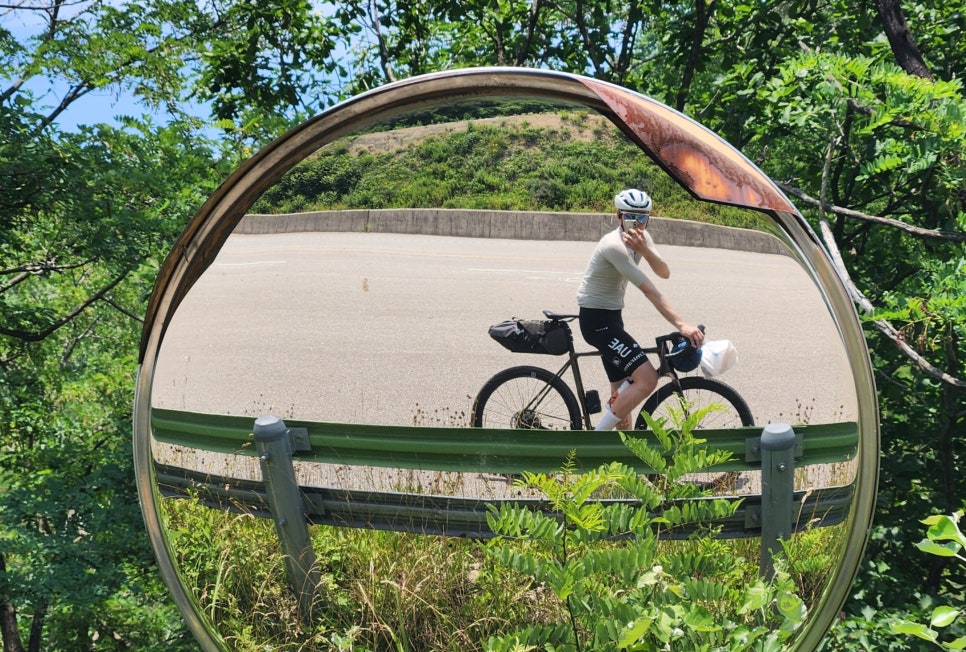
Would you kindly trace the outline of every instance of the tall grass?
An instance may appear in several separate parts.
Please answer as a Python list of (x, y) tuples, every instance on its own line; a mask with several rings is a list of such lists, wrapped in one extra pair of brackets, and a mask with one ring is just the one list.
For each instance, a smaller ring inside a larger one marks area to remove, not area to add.
[[(459, 538), (323, 526), (311, 527), (311, 537), (322, 579), (316, 622), (307, 627), (300, 619), (296, 596), (289, 588), (284, 561), (271, 520), (209, 508), (192, 499), (164, 499), (162, 506), (178, 565), (205, 617), (214, 622), (230, 649), (246, 652), (328, 650), (386, 651), (437, 650), (468, 652), (484, 649), (484, 642), (493, 636), (560, 619), (563, 607), (550, 590), (492, 562), (486, 553), (487, 543)], [(806, 604), (816, 604), (836, 563), (843, 532), (840, 526), (805, 531), (790, 538), (785, 570), (794, 579)], [(716, 551), (740, 560), (749, 581), (757, 576), (760, 542), (757, 538), (716, 541)], [(683, 554), (703, 544), (696, 541), (662, 541), (663, 555)], [(599, 542), (602, 548), (621, 546), (620, 542)], [(530, 544), (521, 540), (520, 553), (526, 553)]]
[[(483, 651), (486, 641), (536, 626), (560, 622), (568, 607), (548, 587), (494, 560), (490, 543), (460, 538), (325, 526), (309, 528), (321, 578), (315, 622), (308, 624), (301, 620), (297, 595), (290, 588), (273, 521), (244, 513), (208, 508), (195, 498), (162, 500), (162, 509), (180, 570), (206, 618), (212, 621), (231, 650), (250, 651), (356, 650), (361, 651)], [(835, 568), (848, 530), (845, 525), (812, 529), (807, 525), (821, 514), (798, 514), (802, 531), (783, 542), (785, 554), (776, 559), (806, 605), (817, 605)], [(748, 586), (758, 578), (761, 541), (757, 538), (721, 539), (704, 538), (684, 541), (660, 539), (657, 555), (672, 573), (674, 560), (701, 555), (730, 560)], [(439, 472), (430, 480), (403, 469), (396, 471), (393, 491), (450, 493), (461, 474)], [(458, 412), (427, 412), (417, 405), (413, 425), (465, 425), (465, 414)], [(512, 546), (514, 555), (537, 558), (540, 546), (533, 540), (500, 541), (501, 546)], [(592, 544), (602, 555), (627, 543), (603, 539)], [(618, 497), (616, 486), (606, 485), (596, 497)], [(803, 421), (807, 421), (807, 409), (800, 410)]]
[(496, 569), (485, 557), (485, 543), (458, 538), (322, 526), (311, 528), (312, 541), (322, 578), (317, 622), (308, 628), (300, 621), (296, 596), (288, 587), (283, 558), (270, 520), (205, 507), (194, 499), (163, 500), (163, 510), (185, 584), (192, 589), (204, 615), (214, 623), (232, 650), (441, 650), (466, 651), (482, 649), (480, 642), (499, 632), (531, 623), (557, 608), (541, 591), (525, 586), (504, 569)]

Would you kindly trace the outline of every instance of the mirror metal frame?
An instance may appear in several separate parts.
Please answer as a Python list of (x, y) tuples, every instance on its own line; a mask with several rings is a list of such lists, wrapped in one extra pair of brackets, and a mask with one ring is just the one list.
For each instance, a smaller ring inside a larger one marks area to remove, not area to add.
[(879, 427), (875, 385), (864, 333), (845, 285), (811, 227), (774, 182), (731, 145), (700, 124), (661, 103), (621, 87), (577, 75), (520, 68), (472, 68), (430, 74), (389, 84), (341, 103), (288, 132), (243, 164), (205, 203), (183, 231), (162, 266), (150, 300), (141, 337), (134, 410), (134, 459), (138, 491), (147, 531), (163, 577), (192, 634), (205, 650), (224, 650), (220, 635), (201, 615), (195, 600), (181, 581), (162, 520), (151, 447), (151, 387), (157, 358), (168, 324), (188, 291), (212, 262), (234, 228), (261, 194), (304, 158), (334, 140), (401, 113), (450, 101), (516, 96), (569, 102), (591, 108), (610, 119), (666, 172), (698, 199), (762, 211), (773, 219), (821, 291), (847, 351), (856, 389), (859, 430), (858, 464), (854, 496), (842, 558), (818, 604), (814, 606), (804, 629), (794, 640), (794, 649), (813, 650), (818, 646), (848, 596), (864, 552), (873, 514), (878, 481)]

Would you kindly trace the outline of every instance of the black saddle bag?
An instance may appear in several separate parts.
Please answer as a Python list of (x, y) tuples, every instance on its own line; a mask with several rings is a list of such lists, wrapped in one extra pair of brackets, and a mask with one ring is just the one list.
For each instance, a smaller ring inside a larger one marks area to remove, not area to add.
[(572, 339), (569, 326), (564, 322), (560, 322), (541, 320), (507, 320), (494, 325), (489, 328), (489, 335), (503, 346), (512, 352), (557, 355), (568, 353)]

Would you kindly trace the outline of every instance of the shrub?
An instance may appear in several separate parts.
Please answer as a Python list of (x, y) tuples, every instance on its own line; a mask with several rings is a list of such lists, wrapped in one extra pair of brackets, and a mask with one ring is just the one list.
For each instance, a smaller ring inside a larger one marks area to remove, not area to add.
[[(745, 560), (727, 555), (723, 543), (713, 539), (713, 529), (684, 546), (662, 546), (662, 538), (677, 527), (707, 522), (734, 512), (738, 500), (716, 499), (675, 504), (674, 499), (707, 496), (710, 492), (684, 480), (686, 476), (726, 460), (728, 454), (709, 453), (691, 433), (706, 411), (697, 411), (679, 424), (679, 432), (669, 430), (664, 422), (648, 421), (660, 444), (656, 448), (642, 440), (623, 438), (632, 452), (660, 475), (646, 478), (624, 464), (612, 463), (578, 475), (572, 458), (556, 476), (525, 473), (521, 483), (541, 490), (554, 511), (546, 514), (506, 504), (490, 509), (489, 526), (500, 535), (488, 551), (497, 562), (526, 577), (532, 587), (545, 587), (561, 604), (560, 616), (487, 641), (487, 649), (495, 651), (527, 649), (582, 650), (641, 650), (664, 649), (712, 650), (779, 650), (805, 620), (806, 610), (787, 574), (779, 570), (771, 583), (750, 575)], [(633, 501), (601, 502), (597, 497), (614, 494), (632, 497)], [(520, 540), (534, 545), (521, 549)]]

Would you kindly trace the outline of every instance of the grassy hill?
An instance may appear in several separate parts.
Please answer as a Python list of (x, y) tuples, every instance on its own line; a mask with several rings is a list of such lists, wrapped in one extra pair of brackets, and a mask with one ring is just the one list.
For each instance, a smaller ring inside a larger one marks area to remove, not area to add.
[(326, 146), (290, 171), (254, 205), (252, 212), (266, 214), (345, 209), (410, 208), (450, 208), (584, 212), (611, 212), (613, 194), (626, 187), (640, 187), (653, 195), (656, 215), (738, 226), (762, 228), (762, 217), (758, 213), (700, 202), (692, 198), (605, 118), (580, 111), (558, 111), (407, 126), (351, 135)]

